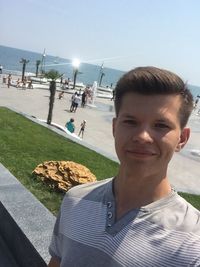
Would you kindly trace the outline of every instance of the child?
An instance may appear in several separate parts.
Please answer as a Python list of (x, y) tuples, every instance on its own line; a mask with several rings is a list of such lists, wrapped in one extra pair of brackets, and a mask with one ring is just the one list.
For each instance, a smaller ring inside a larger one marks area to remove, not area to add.
[(64, 91), (61, 91), (58, 96), (58, 99), (60, 99), (64, 98)]
[(86, 120), (82, 120), (84, 121), (81, 123), (81, 128), (78, 135), (79, 137), (81, 134), (82, 139), (83, 137), (83, 136), (86, 124)]
[(65, 126), (69, 132), (70, 131), (72, 133), (74, 133), (75, 129), (74, 120), (75, 119), (71, 118), (70, 121), (67, 122)]

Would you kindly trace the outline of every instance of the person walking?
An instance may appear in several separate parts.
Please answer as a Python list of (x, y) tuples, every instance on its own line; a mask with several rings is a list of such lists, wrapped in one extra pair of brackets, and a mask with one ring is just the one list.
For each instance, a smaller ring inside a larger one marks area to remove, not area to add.
[(76, 92), (72, 95), (71, 100), (70, 112), (73, 112), (75, 107), (75, 100), (74, 102), (76, 95), (77, 97), (77, 92)]
[(116, 152), (120, 162), (118, 172), (111, 178), (74, 187), (67, 192), (64, 198), (58, 215), (49, 249), (51, 256), (49, 267), (81, 266), (134, 267), (140, 266), (147, 267), (160, 267), (164, 266), (175, 267), (191, 266), (195, 267), (200, 266), (200, 212), (178, 194), (170, 183), (168, 171), (169, 164), (175, 152), (179, 152), (186, 144), (190, 135), (190, 130), (187, 124), (190, 115), (193, 109), (193, 97), (187, 86), (180, 77), (169, 71), (153, 67), (139, 67), (124, 74), (117, 84), (114, 102), (115, 106), (115, 115), (112, 126)]
[(8, 80), (7, 84), (8, 88), (10, 88), (12, 80), (12, 76), (13, 75), (9, 74), (7, 80)]
[(75, 96), (74, 101), (74, 105), (73, 112), (76, 112), (77, 109), (80, 104), (81, 100), (81, 97), (79, 93)]
[(83, 94), (82, 92), (81, 101), (81, 107), (83, 107), (84, 109), (86, 102), (86, 98), (87, 94), (86, 96), (86, 90), (84, 90)]

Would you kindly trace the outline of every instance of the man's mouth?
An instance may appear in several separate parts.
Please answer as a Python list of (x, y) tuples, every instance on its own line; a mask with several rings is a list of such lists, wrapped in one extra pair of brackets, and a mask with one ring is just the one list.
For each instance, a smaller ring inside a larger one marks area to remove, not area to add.
[(142, 157), (149, 156), (153, 156), (157, 154), (154, 152), (154, 151), (142, 149), (131, 149), (127, 150), (127, 152), (136, 156), (140, 156)]

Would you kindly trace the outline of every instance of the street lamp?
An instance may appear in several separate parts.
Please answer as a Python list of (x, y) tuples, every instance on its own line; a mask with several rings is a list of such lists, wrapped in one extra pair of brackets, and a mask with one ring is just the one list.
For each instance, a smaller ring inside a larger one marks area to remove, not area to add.
[(72, 65), (74, 69), (74, 75), (73, 79), (74, 77), (73, 84), (73, 89), (75, 89), (76, 84), (76, 80), (78, 72), (79, 64), (80, 66), (80, 61), (78, 59), (74, 59), (72, 62)]
[(100, 68), (99, 73), (98, 82), (98, 86), (101, 86), (102, 79), (105, 74), (103, 71), (104, 67), (104, 62), (103, 62)]
[(45, 59), (46, 55), (46, 51), (45, 48), (42, 56), (41, 65), (41, 74), (44, 74), (45, 72)]

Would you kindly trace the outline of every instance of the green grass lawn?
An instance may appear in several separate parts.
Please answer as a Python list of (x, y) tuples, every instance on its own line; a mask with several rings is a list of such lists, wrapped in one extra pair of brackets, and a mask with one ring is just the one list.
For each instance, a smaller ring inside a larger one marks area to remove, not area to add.
[[(6, 108), (0, 108), (0, 162), (29, 190), (54, 214), (56, 215), (64, 195), (63, 193), (55, 192), (47, 186), (33, 177), (32, 172), (38, 164), (51, 160), (70, 160), (84, 165), (90, 169), (96, 176), (98, 180), (114, 176), (117, 172), (118, 168), (118, 164), (93, 151), (75, 143), (40, 125), (31, 121), (23, 116), (12, 111)], [(195, 206), (200, 210), (200, 196), (188, 194), (183, 194), (183, 197), (187, 199), (191, 204)]]
[(39, 181), (33, 178), (32, 172), (38, 164), (51, 160), (70, 160), (82, 164), (90, 169), (96, 176), (98, 180), (113, 176), (117, 173), (118, 165), (117, 163), (112, 161), (97, 153), (69, 140), (46, 128), (31, 121), (23, 116), (5, 108), (0, 108), (0, 162), (29, 190), (51, 211), (56, 214), (60, 205), (63, 195), (63, 193), (55, 192), (47, 186), (46, 186)]

